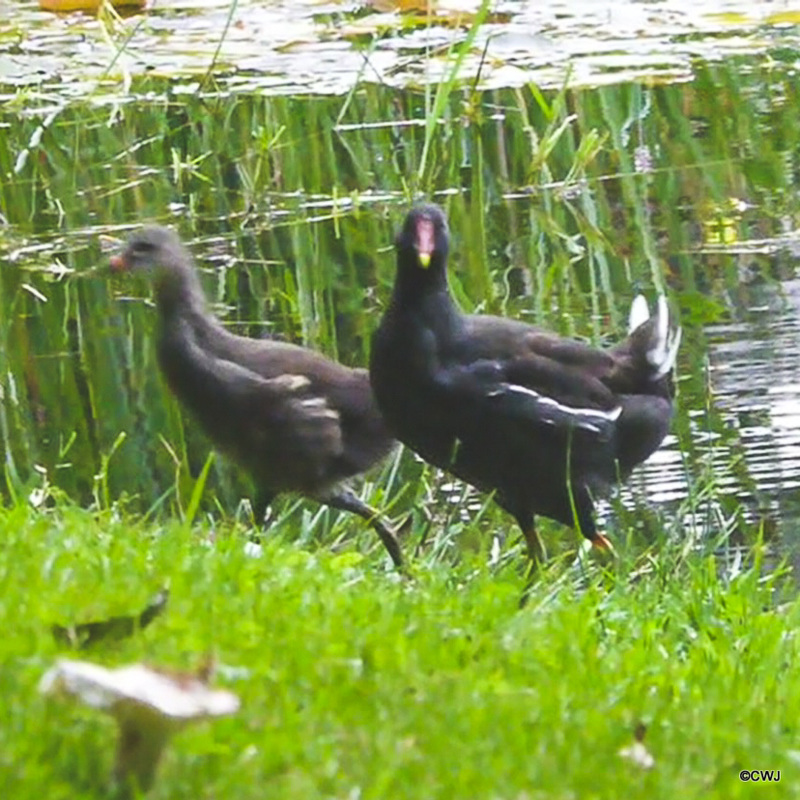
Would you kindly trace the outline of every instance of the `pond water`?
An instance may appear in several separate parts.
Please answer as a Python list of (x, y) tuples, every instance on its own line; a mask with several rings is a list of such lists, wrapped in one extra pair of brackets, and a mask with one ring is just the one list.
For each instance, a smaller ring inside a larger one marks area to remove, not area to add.
[[(680, 536), (690, 520), (713, 533), (765, 529), (795, 543), (800, 515), (800, 284), (796, 281), (798, 141), (797, 43), (800, 8), (790, 3), (552, 3), (500, 2), (489, 9), (442, 3), (431, 18), (382, 3), (254, 2), (165, 3), (119, 22), (46, 14), (30, 4), (0, 2), (0, 424), (8, 493), (27, 492), (35, 500), (54, 487), (83, 503), (123, 500), (136, 510), (175, 509), (204, 463), (209, 445), (173, 404), (156, 372), (152, 342), (154, 315), (144, 286), (108, 276), (102, 235), (120, 236), (145, 219), (174, 224), (196, 254), (214, 310), (238, 332), (300, 340), (350, 364), (365, 364), (370, 338), (393, 280), (392, 234), (414, 196), (432, 196), (448, 210), (453, 234), (453, 290), (465, 308), (512, 315), (604, 344), (621, 335), (634, 294), (667, 289), (684, 326), (675, 432), (623, 494), (623, 506), (650, 507)], [(417, 506), (422, 495), (464, 508), (462, 488), (428, 471), (407, 455), (366, 484), (400, 492), (395, 511)], [(233, 470), (217, 462), (205, 509), (231, 509), (247, 488)]]
[(243, 0), (151, 0), (149, 14), (135, 14), (117, 26), (79, 14), (60, 16), (38, 10), (36, 3), (0, 0), (0, 76), (13, 86), (44, 86), (62, 95), (83, 97), (89, 82), (146, 73), (170, 77), (205, 74), (212, 62), (215, 66), (215, 85), (225, 90), (290, 94), (309, 93), (347, 94), (358, 81), (403, 88), (437, 81), (451, 72), (450, 48), (460, 46), (459, 75), (484, 89), (535, 84), (542, 87), (560, 85), (569, 71), (572, 86), (590, 86), (637, 80), (671, 82), (692, 80), (694, 59), (717, 60), (736, 54), (755, 54), (774, 47), (796, 46), (800, 6), (787, 0), (754, 3), (749, 0), (661, 0), (652, 4), (628, 0), (557, 0), (545, 4), (511, 0), (483, 4), (477, 0)]

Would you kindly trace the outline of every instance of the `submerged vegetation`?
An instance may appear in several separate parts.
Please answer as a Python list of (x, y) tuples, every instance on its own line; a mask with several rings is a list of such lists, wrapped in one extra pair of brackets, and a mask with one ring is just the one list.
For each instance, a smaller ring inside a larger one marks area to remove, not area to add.
[[(634, 81), (611, 56), (595, 86), (586, 88), (586, 54), (574, 58), (580, 73), (533, 83), (533, 65), (502, 56), (504, 21), (486, 7), (452, 27), (410, 24), (396, 40), (337, 9), (309, 13), (315, 41), (302, 39), (303, 19), (259, 60), (244, 47), (235, 70), (227, 46), (275, 25), (263, 4), (244, 3), (247, 25), (235, 26), (228, 2), (208, 10), (201, 23), (216, 34), (176, 61), (152, 22), (178, 27), (182, 12), (102, 24), (63, 22), (71, 32), (91, 28), (84, 76), (72, 57), (60, 73), (44, 55), (18, 52), (16, 23), (0, 22), (0, 446), (3, 460), (0, 574), (5, 588), (2, 606), (0, 769), (9, 798), (106, 797), (113, 760), (113, 722), (38, 696), (38, 679), (70, 645), (52, 633), (111, 618), (132, 619), (166, 586), (170, 604), (148, 627), (122, 640), (92, 642), (84, 657), (112, 665), (143, 661), (187, 670), (213, 655), (220, 682), (242, 698), (239, 715), (181, 732), (149, 797), (411, 798), (736, 797), (752, 793), (739, 770), (781, 769), (781, 796), (798, 795), (798, 688), (794, 562), (797, 471), (794, 269), (800, 152), (793, 19), (781, 19), (783, 39), (726, 60), (660, 65), (644, 58)], [(365, 522), (292, 498), (275, 503), (261, 556), (248, 556), (250, 486), (180, 411), (158, 374), (153, 343), (155, 316), (146, 284), (109, 274), (107, 243), (145, 221), (172, 225), (191, 246), (215, 313), (237, 334), (299, 341), (349, 365), (363, 366), (394, 276), (392, 237), (410, 202), (422, 195), (445, 206), (452, 230), (451, 289), (462, 308), (516, 317), (603, 345), (622, 337), (632, 296), (668, 292), (684, 327), (674, 433), (603, 520), (620, 556), (614, 563), (576, 557), (577, 537), (553, 524), (542, 528), (553, 559), (529, 588), (511, 521), (489, 501), (402, 451), (354, 485), (361, 498), (403, 526), (411, 579), (396, 576)], [(321, 53), (319, 27), (348, 36), (348, 49)], [(670, 84), (639, 78), (677, 74), (691, 81)], [(404, 48), (427, 28), (435, 40)], [(736, 402), (751, 378), (757, 389)]]

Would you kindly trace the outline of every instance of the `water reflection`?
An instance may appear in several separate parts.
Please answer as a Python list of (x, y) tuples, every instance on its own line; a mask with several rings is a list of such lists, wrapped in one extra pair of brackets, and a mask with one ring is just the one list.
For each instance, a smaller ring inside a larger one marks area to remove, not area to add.
[[(710, 382), (713, 401), (732, 435), (727, 445), (713, 448), (715, 473), (726, 477), (727, 488), (751, 508), (756, 506), (779, 515), (785, 532), (795, 529), (800, 509), (796, 492), (800, 485), (800, 280), (788, 280), (774, 283), (764, 283), (749, 288), (742, 303), (734, 309), (734, 321), (708, 326)], [(744, 469), (731, 469), (738, 459)]]
[[(451, 73), (453, 48), (464, 46), (481, 5), (477, 0), (441, 0), (427, 17), (428, 2), (377, 0), (353, 5), (315, 0), (239, 0), (232, 14), (230, 0), (194, 0), (152, 8), (109, 29), (90, 16), (43, 13), (33, 4), (15, 3), (15, 11), (0, 21), (0, 84), (35, 87), (63, 97), (83, 96), (91, 87), (86, 82), (104, 81), (99, 94), (118, 94), (117, 78), (148, 73), (173, 78), (177, 75), (203, 76), (214, 62), (217, 85), (227, 91), (244, 92), (345, 94), (360, 80), (401, 87), (439, 80)], [(572, 85), (595, 86), (630, 81), (676, 82), (690, 80), (698, 57), (710, 60), (777, 47), (796, 48), (798, 12), (771, 4), (753, 4), (751, 0), (668, 0), (644, 4), (630, 0), (563, 0), (544, 4), (507, 0), (494, 4), (460, 60), (459, 74), (486, 89), (524, 85), (560, 86), (569, 72)], [(23, 46), (19, 45), (19, 31), (24, 31)]]

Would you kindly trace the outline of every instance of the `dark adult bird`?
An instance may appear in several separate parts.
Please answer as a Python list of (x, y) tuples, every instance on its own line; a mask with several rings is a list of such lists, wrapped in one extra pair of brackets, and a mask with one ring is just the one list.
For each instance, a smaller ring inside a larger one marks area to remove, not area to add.
[(422, 205), (411, 209), (396, 239), (397, 271), (391, 300), (372, 341), (370, 376), (377, 403), (392, 434), (422, 457), (485, 492), (494, 492), (494, 499), (515, 518), (524, 535), (531, 558), (538, 561), (544, 553), (533, 520), (537, 513), (574, 527), (597, 546), (608, 548), (611, 544), (596, 527), (593, 498), (604, 493), (656, 450), (670, 428), (673, 393), (672, 373), (681, 331), (671, 326), (666, 300), (660, 296), (656, 314), (651, 317), (646, 300), (640, 295), (632, 305), (629, 337), (608, 351), (516, 321), (488, 315), (464, 315), (449, 294), (446, 272), (449, 236), (445, 215), (436, 205)]
[(268, 504), (281, 492), (299, 493), (335, 508), (360, 515), (376, 530), (396, 566), (401, 567), (402, 557), (394, 531), (341, 482), (366, 470), (390, 453), (395, 443), (385, 427), (372, 395), (367, 370), (348, 368), (304, 347), (278, 341), (240, 337), (226, 330), (209, 311), (191, 258), (174, 231), (153, 225), (132, 234), (123, 252), (110, 260), (112, 269), (140, 272), (152, 279), (160, 323), (157, 344), (158, 361), (168, 384), (181, 403), (195, 416), (216, 447), (251, 475), (256, 488), (254, 515), (262, 523)]

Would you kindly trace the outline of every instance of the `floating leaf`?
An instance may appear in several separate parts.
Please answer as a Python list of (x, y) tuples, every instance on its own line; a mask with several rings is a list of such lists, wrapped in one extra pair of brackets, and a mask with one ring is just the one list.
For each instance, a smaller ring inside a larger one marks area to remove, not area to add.
[(764, 21), (766, 24), (775, 25), (795, 25), (800, 24), (800, 11), (794, 10), (787, 10), (769, 14)]
[[(39, 0), (39, 7), (43, 10), (64, 13), (68, 13), (78, 11), (83, 11), (93, 13), (97, 13), (103, 4), (104, 0)], [(120, 9), (124, 8), (130, 10), (143, 9), (146, 5), (146, 0), (107, 0), (107, 4)]]

